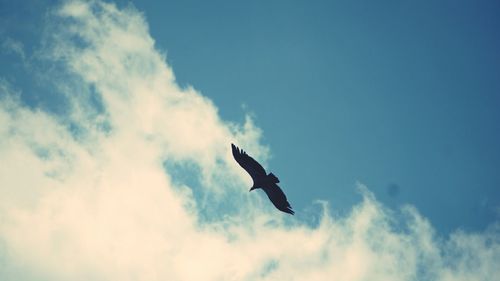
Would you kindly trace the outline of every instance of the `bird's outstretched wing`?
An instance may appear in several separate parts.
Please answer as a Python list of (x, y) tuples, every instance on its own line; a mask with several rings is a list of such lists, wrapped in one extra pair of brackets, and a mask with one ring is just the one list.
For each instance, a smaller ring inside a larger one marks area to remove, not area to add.
[(287, 200), (286, 196), (280, 187), (276, 184), (271, 184), (263, 187), (263, 189), (275, 207), (281, 211), (288, 213), (293, 215), (294, 213), (290, 204)]
[(240, 166), (248, 172), (254, 181), (257, 178), (266, 176), (266, 172), (264, 168), (255, 160), (251, 157), (244, 151), (233, 144), (231, 144), (233, 157)]

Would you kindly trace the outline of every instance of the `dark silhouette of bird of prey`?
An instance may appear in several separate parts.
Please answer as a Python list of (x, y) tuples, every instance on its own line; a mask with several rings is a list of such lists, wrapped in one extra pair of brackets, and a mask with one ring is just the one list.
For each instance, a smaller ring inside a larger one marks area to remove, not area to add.
[(279, 183), (279, 179), (272, 173), (267, 174), (264, 168), (244, 151), (233, 144), (231, 144), (233, 157), (239, 165), (249, 173), (253, 181), (253, 185), (249, 191), (260, 188), (265, 192), (270, 200), (276, 208), (283, 212), (293, 215), (294, 213), (290, 204), (287, 200), (286, 196), (277, 183)]

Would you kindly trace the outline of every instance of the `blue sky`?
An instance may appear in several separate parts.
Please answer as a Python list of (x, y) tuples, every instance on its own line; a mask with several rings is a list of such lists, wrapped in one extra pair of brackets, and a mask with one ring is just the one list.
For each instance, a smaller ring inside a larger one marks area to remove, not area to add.
[[(252, 1), (246, 2), (222, 1), (202, 3), (198, 1), (170, 1), (162, 6), (154, 1), (141, 1), (134, 4), (147, 15), (152, 35), (160, 48), (164, 49), (181, 85), (191, 85), (216, 102), (223, 119), (242, 120), (242, 107), (255, 114), (257, 123), (264, 131), (264, 142), (272, 147), (271, 167), (281, 176), (288, 192), (299, 210), (315, 199), (328, 199), (334, 210), (346, 210), (359, 199), (354, 188), (356, 180), (365, 184), (385, 203), (394, 208), (407, 203), (416, 205), (444, 234), (456, 228), (480, 230), (499, 217), (497, 209), (500, 204), (500, 122), (500, 63), (499, 4), (495, 1), (472, 2), (468, 1), (327, 1)], [(391, 185), (399, 186), (397, 196), (390, 196), (387, 192)]]
[[(99, 2), (28, 1), (16, 4), (1, 0), (0, 5), (0, 104), (1, 157), (11, 164), (0, 169), (0, 276), (9, 280), (62, 280), (82, 278), (101, 280), (168, 279), (189, 280), (200, 277), (183, 267), (193, 250), (213, 259), (211, 269), (199, 269), (209, 280), (282, 280), (294, 272), (299, 280), (320, 280), (333, 275), (357, 281), (372, 275), (375, 280), (486, 280), (497, 273), (491, 262), (500, 257), (498, 222), (500, 214), (500, 82), (500, 34), (499, 4), (494, 1), (419, 1), (271, 1), (178, 1)], [(249, 178), (230, 158), (229, 142), (235, 142), (277, 174), (297, 216), (286, 217), (271, 208), (263, 193), (248, 194)], [(233, 269), (233, 260), (243, 260), (258, 269)], [(292, 248), (302, 241), (306, 245), (302, 259)], [(160, 215), (171, 212), (176, 231)], [(268, 236), (284, 243), (270, 250)], [(202, 242), (193, 246), (178, 237), (188, 237)], [(478, 267), (469, 266), (467, 256), (477, 257)], [(157, 247), (147, 247), (135, 241), (153, 241)], [(316, 201), (327, 202), (325, 215)], [(122, 259), (123, 253), (132, 252), (137, 257)], [(168, 248), (172, 240), (185, 247)], [(366, 269), (352, 272), (352, 264)], [(212, 257), (214, 251), (228, 253)], [(155, 258), (149, 267), (140, 266)], [(57, 269), (66, 262), (68, 270)], [(162, 261), (173, 265), (163, 269)], [(131, 272), (120, 270), (125, 264)]]

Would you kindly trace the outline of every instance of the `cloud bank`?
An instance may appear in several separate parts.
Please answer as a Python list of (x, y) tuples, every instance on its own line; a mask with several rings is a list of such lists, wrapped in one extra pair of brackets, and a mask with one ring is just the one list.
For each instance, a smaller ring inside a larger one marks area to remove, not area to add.
[(229, 144), (235, 141), (259, 159), (265, 160), (269, 149), (260, 143), (261, 132), (248, 117), (243, 125), (220, 120), (215, 104), (194, 89), (179, 87), (164, 55), (156, 49), (143, 15), (132, 7), (119, 9), (115, 5), (96, 1), (68, 1), (50, 14), (39, 58), (44, 61), (45, 72), (40, 74), (63, 99), (63, 113), (56, 114), (43, 109), (24, 105), (14, 87), (2, 80), (0, 84), (0, 177), (0, 280), (377, 280), (494, 280), (500, 273), (497, 264), (500, 259), (500, 228), (495, 224), (482, 233), (456, 232), (446, 238), (436, 236), (430, 223), (411, 206), (396, 212), (387, 209), (364, 187), (360, 186), (362, 201), (345, 216), (334, 217), (328, 214), (326, 205), (317, 226), (279, 215), (266, 202), (246, 193), (251, 180), (231, 159)]

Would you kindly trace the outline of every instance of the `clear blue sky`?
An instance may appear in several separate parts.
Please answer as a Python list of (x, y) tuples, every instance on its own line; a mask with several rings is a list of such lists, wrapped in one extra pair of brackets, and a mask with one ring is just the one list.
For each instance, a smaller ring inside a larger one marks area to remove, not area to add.
[[(165, 51), (179, 83), (184, 86), (191, 85), (213, 101), (224, 120), (241, 121), (245, 112), (251, 112), (264, 133), (264, 143), (270, 146), (273, 157), (268, 165), (279, 177), (296, 211), (309, 207), (314, 199), (329, 200), (333, 213), (344, 212), (361, 199), (354, 186), (358, 181), (368, 186), (383, 203), (393, 208), (409, 203), (415, 205), (443, 235), (457, 228), (479, 231), (498, 218), (500, 203), (500, 70), (500, 1), (156, 1), (137, 1), (132, 4), (145, 14), (158, 48)], [(0, 0), (0, 36), (3, 44), (8, 37), (22, 42), (28, 57), (40, 46), (39, 36), (44, 16), (54, 1), (24, 1), (17, 3)], [(0, 76), (23, 91), (23, 100), (32, 107), (41, 105), (58, 111), (58, 102), (36, 78), (36, 73), (26, 71), (17, 55), (3, 50), (1, 54)], [(129, 1), (118, 1), (120, 7), (128, 5)]]

